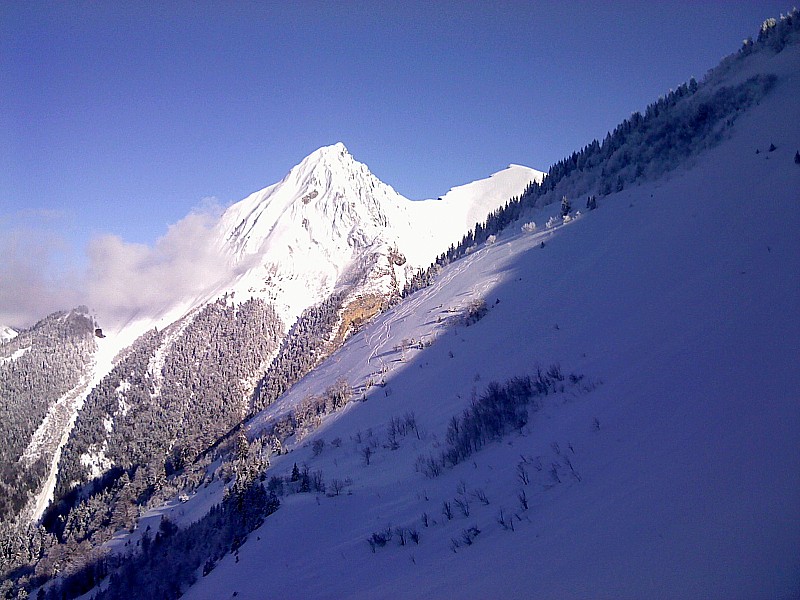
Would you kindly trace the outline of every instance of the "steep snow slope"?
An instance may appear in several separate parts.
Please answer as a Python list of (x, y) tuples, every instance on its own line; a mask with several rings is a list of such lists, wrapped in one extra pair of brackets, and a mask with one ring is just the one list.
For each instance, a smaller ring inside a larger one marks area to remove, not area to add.
[(465, 233), (477, 223), (485, 220), (487, 215), (514, 196), (519, 196), (527, 184), (534, 180), (540, 182), (545, 174), (523, 166), (512, 164), (506, 169), (492, 175), (488, 178), (453, 188), (440, 199), (406, 204), (416, 225), (404, 245), (411, 261), (426, 267), (451, 243), (457, 243)]
[[(778, 73), (780, 80), (767, 99), (738, 120), (731, 138), (664, 180), (599, 199), (601, 208), (553, 231), (541, 227), (548, 213), (537, 214), (538, 234), (509, 233), (444, 270), (435, 283), (372, 323), (252, 424), (253, 429), (342, 376), (357, 388), (383, 376), (386, 386), (366, 388), (367, 402), (351, 404), (289, 453), (273, 461), (272, 473), (287, 474), (295, 462), (323, 472), (326, 481), (352, 479), (340, 496), (290, 495), (242, 547), (189, 590), (186, 598), (367, 598), (798, 597), (800, 593), (800, 412), (797, 402), (800, 325), (800, 253), (798, 203), (800, 168), (792, 162), (800, 137), (796, 98), (800, 97), (800, 54), (795, 46), (774, 57), (765, 54), (750, 62), (754, 71)], [(431, 480), (415, 469), (416, 458), (442, 450), (448, 421), (491, 381), (527, 374), (556, 362), (566, 371), (586, 375), (581, 384), (546, 398), (525, 429)], [(397, 450), (386, 449), (388, 419), (414, 412), (422, 436), (403, 437)], [(445, 320), (477, 296), (492, 306), (487, 316), (471, 327), (449, 326)], [(421, 539), (401, 547), (398, 536), (372, 554), (366, 538), (389, 527), (415, 527)], [(434, 342), (423, 350), (397, 351), (403, 338)], [(307, 441), (326, 440), (325, 449), (315, 458)], [(369, 467), (360, 451), (377, 440)], [(469, 517), (456, 508), (455, 499), (470, 500)], [(501, 512), (516, 525), (511, 532), (498, 523)], [(468, 546), (462, 539), (474, 525), (480, 532)], [(443, 516), (443, 502), (451, 503), (452, 521)]]

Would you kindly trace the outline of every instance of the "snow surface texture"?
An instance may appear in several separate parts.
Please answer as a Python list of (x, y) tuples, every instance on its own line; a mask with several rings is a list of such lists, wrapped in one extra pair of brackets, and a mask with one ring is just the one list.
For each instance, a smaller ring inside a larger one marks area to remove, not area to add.
[[(289, 453), (273, 460), (272, 474), (288, 474), (295, 462), (323, 472), (325, 479), (353, 480), (339, 496), (290, 495), (242, 547), (189, 590), (185, 598), (481, 598), (787, 598), (800, 596), (800, 412), (798, 406), (800, 339), (800, 255), (798, 199), (800, 168), (792, 162), (800, 139), (798, 46), (773, 57), (762, 55), (752, 69), (779, 74), (780, 82), (767, 98), (737, 122), (732, 137), (663, 180), (599, 199), (599, 209), (556, 228), (511, 232), (445, 269), (435, 282), (368, 326), (252, 424), (252, 429), (343, 376), (356, 388), (383, 377), (386, 386), (368, 388), (365, 403), (352, 403)], [(547, 398), (525, 428), (431, 480), (415, 469), (415, 460), (441, 448), (450, 416), (458, 415), (489, 382), (527, 374), (553, 363), (586, 377), (584, 385)], [(414, 412), (422, 435), (403, 438), (395, 451), (383, 447), (389, 418)], [(397, 537), (372, 554), (366, 539), (390, 526), (417, 528), (420, 542), (400, 546)], [(447, 325), (446, 319), (480, 296), (491, 307), (487, 317), (469, 327)], [(396, 348), (402, 339), (429, 340), (433, 345), (401, 354)], [(374, 437), (379, 440), (368, 467), (359, 451)], [(501, 508), (514, 521), (514, 532), (497, 523)], [(480, 531), (468, 545), (453, 546), (474, 526)], [(324, 451), (314, 457), (309, 441), (325, 439)], [(471, 498), (469, 517), (455, 506), (458, 499)], [(543, 224), (555, 207), (531, 217)], [(452, 504), (452, 521), (442, 513), (443, 502)], [(203, 492), (186, 504), (210, 502)], [(530, 475), (527, 485), (520, 479), (519, 464)], [(489, 504), (476, 500), (478, 489), (486, 494)], [(524, 490), (529, 508), (524, 509), (518, 497)]]

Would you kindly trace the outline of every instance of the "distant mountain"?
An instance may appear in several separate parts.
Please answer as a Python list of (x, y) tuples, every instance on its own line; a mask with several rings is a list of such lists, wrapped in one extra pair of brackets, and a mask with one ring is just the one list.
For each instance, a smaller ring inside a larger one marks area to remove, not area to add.
[(87, 387), (86, 376), (92, 367), (96, 350), (95, 325), (86, 308), (81, 307), (73, 310), (55, 313), (43, 319), (30, 328), (20, 332), (0, 345), (0, 437), (3, 441), (0, 451), (0, 471), (3, 475), (0, 485), (0, 521), (19, 513), (29, 505), (30, 498), (40, 490), (55, 457), (62, 433), (69, 426), (68, 422), (77, 407), (74, 391)]
[(14, 329), (7, 326), (0, 325), (0, 342), (6, 341), (14, 338), (19, 333)]
[(488, 178), (454, 189), (439, 200), (410, 201), (373, 175), (365, 165), (355, 160), (342, 143), (317, 149), (292, 169), (283, 180), (256, 193), (229, 208), (220, 219), (213, 243), (230, 258), (237, 275), (227, 288), (239, 298), (260, 297), (273, 304), (281, 317), (291, 324), (304, 309), (325, 299), (335, 290), (351, 291), (351, 295), (378, 295), (388, 300), (395, 299), (414, 271), (427, 264), (450, 243), (457, 242), (464, 232), (534, 181), (541, 181), (542, 173), (526, 167), (512, 166)]

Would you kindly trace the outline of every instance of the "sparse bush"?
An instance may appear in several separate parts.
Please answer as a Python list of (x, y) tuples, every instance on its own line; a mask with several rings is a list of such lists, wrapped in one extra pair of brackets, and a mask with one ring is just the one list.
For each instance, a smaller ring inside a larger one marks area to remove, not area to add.
[(410, 528), (407, 530), (408, 534), (411, 541), (418, 545), (420, 540), (420, 536), (418, 530), (414, 528)]
[(505, 514), (504, 510), (501, 506), (498, 515), (496, 518), (497, 521), (501, 526), (504, 530), (509, 530), (514, 531), (513, 515), (509, 516)]
[(547, 376), (552, 379), (558, 381), (564, 381), (564, 376), (561, 370), (560, 365), (554, 364), (549, 369), (547, 372)]
[(484, 505), (489, 505), (489, 501), (487, 496), (485, 492), (481, 487), (477, 489), (472, 491), (472, 496)]
[(558, 463), (553, 462), (551, 466), (550, 473), (551, 477), (555, 483), (561, 483), (561, 480), (558, 473), (558, 467), (559, 467)]
[(523, 462), (517, 463), (516, 471), (517, 477), (523, 485), (528, 485), (530, 481), (528, 473)]
[(369, 466), (371, 457), (374, 453), (371, 446), (367, 445), (360, 450), (360, 452), (364, 461), (365, 466)]
[(462, 531), (460, 542), (467, 546), (471, 546), (474, 542), (475, 538), (482, 532), (478, 529), (477, 525), (474, 525)]
[(462, 315), (460, 321), (465, 326), (469, 326), (481, 320), (488, 312), (488, 307), (484, 299), (473, 299), (470, 303), (465, 311)]
[(566, 464), (569, 468), (572, 475), (578, 482), (582, 481), (582, 477), (580, 475), (576, 470), (569, 457), (568, 456), (564, 456), (564, 460)]
[(408, 530), (403, 527), (399, 526), (395, 528), (395, 533), (397, 537), (400, 546), (405, 546), (408, 538)]
[(442, 514), (449, 520), (453, 520), (453, 513), (451, 505), (449, 501), (443, 501), (442, 508)]
[(312, 442), (312, 456), (316, 457), (320, 455), (324, 449), (325, 443), (324, 439), (317, 439)]
[(326, 489), (322, 472), (320, 471), (316, 471), (311, 474), (310, 480), (311, 482), (311, 489), (316, 492), (325, 493)]
[(456, 505), (460, 510), (464, 516), (464, 517), (468, 517), (470, 514), (470, 506), (468, 501), (464, 498), (455, 498), (454, 501)]
[(528, 510), (529, 505), (528, 500), (526, 493), (523, 488), (518, 494), (518, 499), (522, 510), (524, 511)]
[(404, 414), (404, 426), (406, 430), (414, 432), (418, 440), (420, 439), (420, 433), (417, 424), (415, 415), (412, 411)]
[(387, 527), (387, 529), (382, 532), (373, 532), (371, 536), (367, 540), (373, 553), (375, 553), (377, 547), (381, 548), (386, 546), (388, 542), (392, 539), (392, 531), (391, 527)]
[(329, 489), (331, 490), (331, 495), (336, 496), (340, 495), (341, 491), (345, 488), (345, 482), (337, 478), (333, 478), (330, 483)]
[(437, 460), (431, 453), (427, 457), (420, 455), (416, 461), (416, 467), (417, 471), (422, 472), (426, 477), (433, 478), (437, 477), (442, 474), (443, 464), (442, 460)]

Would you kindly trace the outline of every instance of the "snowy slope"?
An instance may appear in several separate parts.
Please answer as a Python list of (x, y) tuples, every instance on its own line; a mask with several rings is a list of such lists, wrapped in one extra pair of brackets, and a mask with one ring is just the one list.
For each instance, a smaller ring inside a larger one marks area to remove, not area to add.
[[(370, 324), (250, 426), (254, 428), (341, 377), (357, 388), (383, 376), (387, 385), (366, 390), (367, 402), (349, 405), (288, 454), (273, 460), (272, 473), (287, 474), (295, 462), (323, 472), (326, 481), (352, 479), (341, 496), (290, 495), (234, 555), (229, 555), (187, 592), (186, 598), (460, 598), (621, 598), (664, 597), (787, 598), (800, 596), (800, 412), (798, 406), (800, 339), (800, 254), (798, 202), (800, 168), (792, 162), (800, 137), (796, 98), (800, 97), (800, 56), (797, 45), (778, 55), (755, 56), (748, 68), (780, 75), (771, 95), (737, 121), (732, 137), (663, 180), (602, 198), (599, 209), (553, 231), (540, 227), (536, 234), (513, 232), (446, 268), (434, 283)], [(416, 457), (441, 450), (448, 422), (493, 380), (502, 381), (554, 363), (584, 377), (583, 384), (546, 398), (525, 429), (431, 480), (415, 469)], [(413, 411), (422, 435), (403, 438), (397, 450), (385, 449), (387, 421)], [(401, 546), (397, 537), (372, 554), (366, 538), (389, 527), (416, 527), (421, 541)], [(448, 326), (446, 320), (477, 296), (492, 306), (487, 316), (470, 327)], [(432, 341), (431, 346), (402, 353), (396, 349), (402, 339)], [(472, 525), (481, 530), (470, 545), (453, 546)], [(377, 440), (369, 467), (359, 450)], [(314, 457), (308, 441), (325, 439), (323, 452)], [(516, 524), (513, 532), (499, 524), (500, 510)], [(456, 508), (456, 499), (470, 500), (469, 517)], [(452, 504), (453, 520), (442, 514), (443, 502)], [(524, 490), (528, 508), (518, 498)]]

